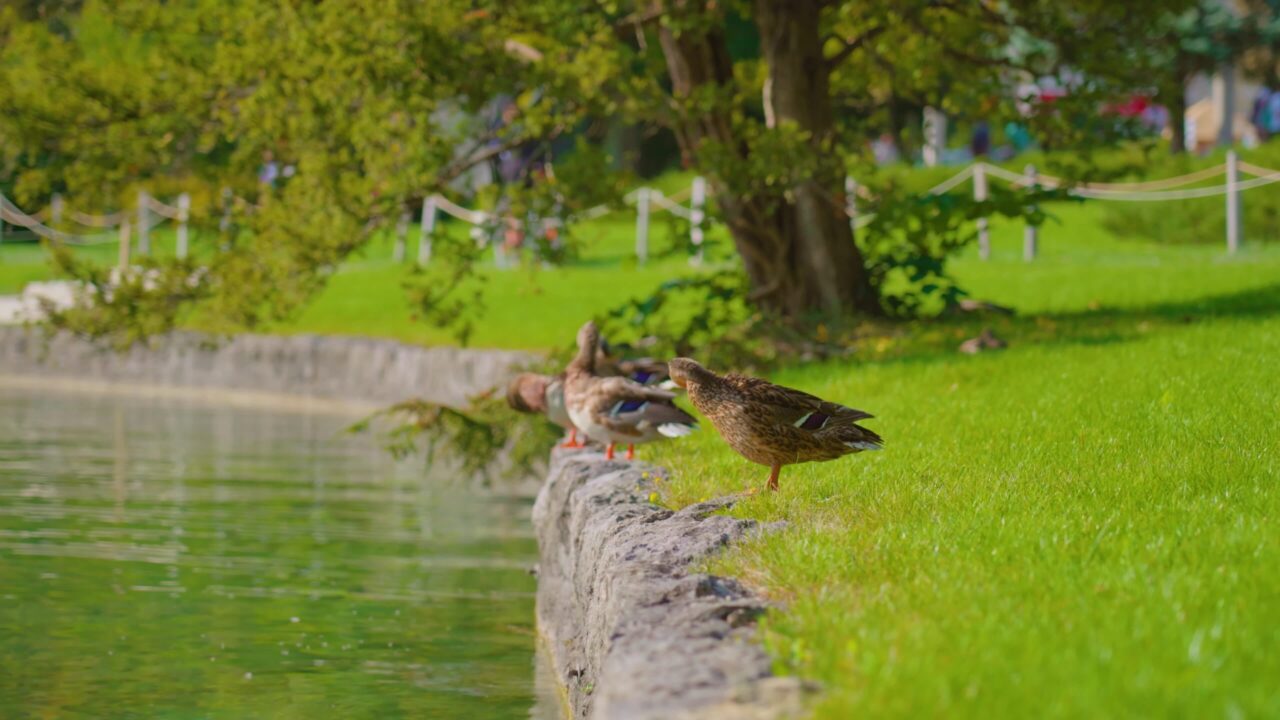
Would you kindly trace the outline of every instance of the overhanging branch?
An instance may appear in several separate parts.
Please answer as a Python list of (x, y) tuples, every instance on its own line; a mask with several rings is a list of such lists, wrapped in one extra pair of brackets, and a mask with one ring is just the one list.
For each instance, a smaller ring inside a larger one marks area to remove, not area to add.
[(880, 35), (886, 30), (886, 26), (882, 26), (872, 29), (852, 40), (846, 42), (844, 46), (834, 55), (826, 59), (827, 68), (829, 73), (835, 69), (854, 52), (873, 40)]

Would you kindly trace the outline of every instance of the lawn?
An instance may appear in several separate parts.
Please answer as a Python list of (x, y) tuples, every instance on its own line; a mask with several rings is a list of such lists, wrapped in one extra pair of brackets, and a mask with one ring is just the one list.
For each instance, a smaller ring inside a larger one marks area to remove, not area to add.
[[(1247, 717), (1280, 715), (1280, 673), (1280, 461), (1280, 253), (1259, 248), (1230, 261), (1216, 248), (1161, 248), (1072, 232), (1031, 265), (1018, 260), (1017, 235), (1005, 229), (989, 264), (966, 256), (954, 269), (976, 295), (1020, 308), (1018, 317), (921, 324), (872, 341), (851, 361), (791, 367), (772, 378), (875, 413), (869, 424), (886, 438), (886, 451), (783, 470), (780, 493), (751, 496), (732, 511), (742, 517), (788, 522), (787, 529), (729, 552), (712, 569), (746, 579), (783, 605), (767, 617), (765, 640), (780, 670), (819, 680), (827, 689), (815, 707), (818, 718), (967, 716), (1060, 717), (1172, 716)], [(734, 455), (708, 426), (691, 441), (655, 447), (645, 456), (673, 470), (661, 500), (672, 506), (761, 486), (768, 472)], [(1008, 350), (964, 357), (953, 348), (985, 323), (1010, 342)]]

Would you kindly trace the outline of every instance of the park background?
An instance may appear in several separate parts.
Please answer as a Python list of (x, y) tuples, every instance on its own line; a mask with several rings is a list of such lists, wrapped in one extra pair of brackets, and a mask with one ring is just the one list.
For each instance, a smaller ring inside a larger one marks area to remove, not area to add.
[[(761, 39), (772, 3), (685, 8), (687, 26), (622, 7), (571, 15), (573, 3), (532, 3), (523, 11), (465, 2), (357, 8), (246, 2), (156, 10), (143, 3), (19, 3), (3, 9), (0, 97), (1, 288), (14, 314), (120, 347), (175, 328), (222, 333), (317, 333), (560, 353), (586, 318), (600, 318), (610, 335), (652, 354), (692, 354), (719, 369), (744, 369), (873, 411), (886, 453), (795, 469), (782, 493), (744, 499), (734, 515), (789, 524), (787, 530), (726, 552), (713, 569), (745, 580), (777, 602), (761, 633), (778, 671), (820, 681), (814, 714), (1270, 715), (1276, 712), (1277, 610), (1275, 359), (1280, 348), (1280, 155), (1267, 87), (1276, 87), (1277, 9), (1269, 3), (1203, 1), (1115, 14), (1090, 3), (907, 3), (812, 3), (830, 73), (828, 128), (813, 116), (770, 117), (764, 92), (786, 60)], [(759, 278), (746, 278), (730, 199), (749, 196), (786, 232), (807, 232), (772, 203), (795, 207), (809, 178), (819, 178), (837, 212), (821, 234), (857, 244), (876, 282), (872, 311), (854, 296), (774, 305), (754, 303)], [(756, 486), (761, 478), (707, 430), (688, 442), (653, 447), (645, 458), (674, 470), (655, 501), (673, 508)], [(727, 52), (709, 72), (722, 94), (666, 76), (672, 28)], [(959, 347), (986, 331), (1001, 346), (969, 355)], [(712, 136), (707, 117), (732, 125), (734, 143)], [(6, 666), (17, 667), (26, 650), (6, 645)], [(7, 701), (31, 700), (19, 682), (10, 684)], [(225, 35), (213, 56), (195, 40)], [(54, 653), (42, 668), (71, 665)]]

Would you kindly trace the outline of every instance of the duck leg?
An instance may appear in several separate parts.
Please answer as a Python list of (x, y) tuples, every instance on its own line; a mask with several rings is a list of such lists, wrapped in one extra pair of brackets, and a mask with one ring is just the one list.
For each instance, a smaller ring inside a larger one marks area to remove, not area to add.
[(577, 434), (576, 426), (575, 428), (571, 428), (569, 438), (559, 446), (563, 448), (574, 448), (583, 447), (584, 444), (578, 442), (576, 432)]
[(613, 460), (615, 453), (615, 443), (611, 442), (607, 446), (605, 454), (605, 460)]
[(629, 460), (633, 460), (635, 456), (634, 448), (634, 444), (628, 444), (627, 451), (625, 455), (625, 459)]
[(768, 489), (771, 491), (777, 491), (779, 488), (778, 480), (781, 466), (780, 464), (775, 464), (771, 466), (771, 473), (768, 482)]

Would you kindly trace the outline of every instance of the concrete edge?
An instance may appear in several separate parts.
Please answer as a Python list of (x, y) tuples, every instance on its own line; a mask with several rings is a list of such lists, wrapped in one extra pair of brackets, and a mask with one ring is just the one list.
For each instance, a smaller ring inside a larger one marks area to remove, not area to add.
[(773, 676), (771, 662), (756, 637), (756, 622), (768, 604), (736, 580), (691, 571), (693, 565), (733, 543), (765, 531), (758, 523), (717, 513), (733, 503), (729, 498), (698, 504), (673, 512), (647, 501), (656, 487), (651, 478), (666, 476), (666, 470), (637, 463), (606, 461), (599, 452), (555, 450), (548, 477), (535, 502), (532, 515), (540, 551), (537, 621), (558, 682), (564, 687), (570, 717), (615, 720), (706, 718), (716, 720), (774, 720), (802, 715), (813, 686), (794, 678)]
[(513, 351), (414, 346), (393, 341), (341, 336), (294, 335), (284, 336), (244, 334), (223, 339), (195, 332), (173, 332), (120, 353), (67, 333), (48, 335), (40, 328), (0, 327), (0, 374), (26, 382), (38, 377), (92, 385), (129, 386), (134, 389), (180, 388), (189, 395), (198, 391), (224, 396), (232, 393), (311, 398), (350, 410), (374, 410), (413, 397), (462, 408), (472, 395), (502, 385), (519, 367), (536, 359), (531, 354)]

